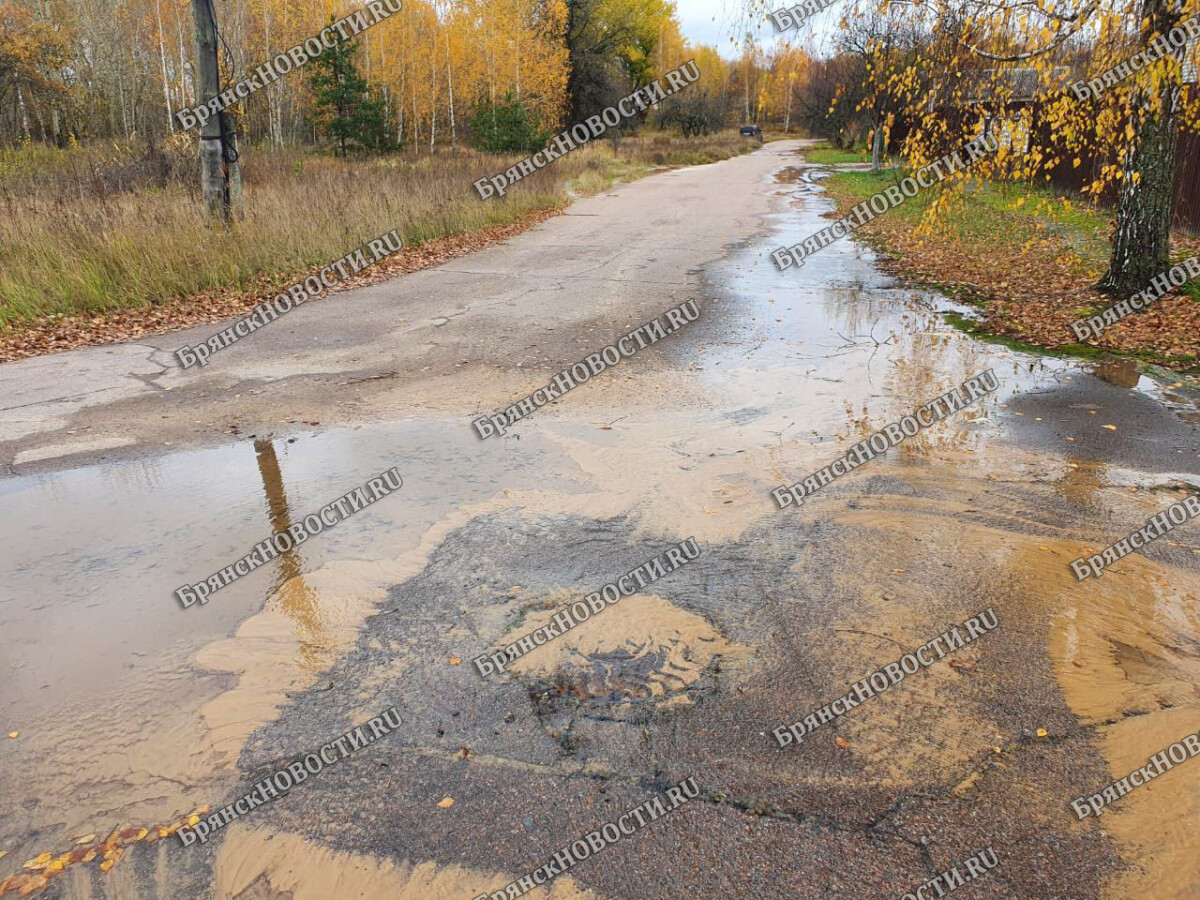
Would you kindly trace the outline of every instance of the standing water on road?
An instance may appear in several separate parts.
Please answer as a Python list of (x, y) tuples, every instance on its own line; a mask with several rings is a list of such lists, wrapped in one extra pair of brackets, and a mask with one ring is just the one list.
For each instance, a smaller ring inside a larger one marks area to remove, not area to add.
[[(1000, 861), (972, 897), (1190, 897), (1199, 879), (1200, 780), (1184, 764), (1106, 811), (1102, 826), (1077, 822), (1069, 801), (1094, 794), (1200, 726), (1197, 537), (1188, 525), (1082, 583), (1068, 564), (1118, 541), (1200, 484), (1195, 411), (1180, 394), (1125, 364), (1080, 362), (1022, 352), (955, 331), (942, 314), (962, 310), (933, 292), (904, 287), (880, 270), (872, 250), (847, 237), (783, 273), (768, 256), (829, 224), (823, 174), (781, 141), (747, 158), (656, 176), (683, 196), (709, 178), (742, 179), (770, 211), (719, 260), (703, 262), (698, 322), (481, 443), (468, 423), (476, 406), (363, 424), (12, 477), (0, 484), (6, 566), (0, 576), (6, 676), (0, 697), (8, 738), (0, 778), (0, 874), (70, 897), (391, 897), (471, 900), (532, 872), (559, 850), (690, 775), (700, 792), (686, 807), (557, 876), (543, 896), (597, 898), (898, 896), (987, 846)], [(392, 465), (404, 476), (403, 488), (185, 611), (173, 595)], [(393, 705), (403, 720), (394, 731), (198, 843), (183, 847), (173, 828), (239, 799), (256, 783)], [(843, 457), (855, 443), (989, 369), (1000, 388), (782, 511), (769, 494)], [(471, 662), (553, 622), (555, 614), (691, 536), (701, 550), (696, 560), (628, 594), (486, 680)], [(846, 695), (854, 684), (989, 607), (999, 626), (782, 749), (771, 733)], [(633, 183), (580, 206), (599, 216), (643, 187)], [(562, 366), (517, 371), (526, 394)], [(548, 236), (537, 231), (512, 241), (515, 254)], [(577, 359), (608, 343), (590, 339)]]

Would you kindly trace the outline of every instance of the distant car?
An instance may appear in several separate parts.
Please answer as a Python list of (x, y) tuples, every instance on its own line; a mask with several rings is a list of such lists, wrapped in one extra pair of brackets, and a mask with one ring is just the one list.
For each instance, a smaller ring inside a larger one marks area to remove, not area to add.
[(762, 130), (760, 126), (756, 124), (754, 125), (745, 125), (740, 128), (740, 135), (753, 138), (755, 137), (761, 142), (764, 140)]

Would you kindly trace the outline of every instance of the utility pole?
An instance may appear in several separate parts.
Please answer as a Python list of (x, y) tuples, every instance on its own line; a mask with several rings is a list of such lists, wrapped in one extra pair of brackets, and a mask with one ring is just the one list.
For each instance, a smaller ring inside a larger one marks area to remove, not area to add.
[(796, 79), (796, 74), (793, 70), (788, 73), (787, 86), (787, 100), (785, 118), (785, 134), (790, 133), (790, 109), (792, 101), (792, 95), (794, 91), (794, 83)]
[[(235, 134), (228, 114), (223, 111), (208, 119), (200, 128), (200, 152), (202, 190), (206, 211), (210, 217), (229, 224), (241, 202), (241, 181)], [(197, 105), (207, 104), (220, 95), (217, 24), (212, 0), (191, 0), (195, 32)]]

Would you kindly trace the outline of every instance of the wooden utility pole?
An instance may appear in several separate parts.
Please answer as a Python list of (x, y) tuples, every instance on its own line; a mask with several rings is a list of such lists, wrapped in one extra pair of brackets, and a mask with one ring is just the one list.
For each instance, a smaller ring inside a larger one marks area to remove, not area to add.
[(785, 118), (785, 135), (790, 133), (790, 110), (792, 102), (792, 97), (794, 90), (794, 83), (796, 79), (796, 73), (789, 70), (787, 82), (787, 100)]
[[(228, 223), (232, 222), (235, 207), (240, 206), (241, 194), (240, 168), (238, 164), (236, 140), (230, 116), (224, 111), (210, 117), (200, 126), (200, 154), (202, 190), (206, 211), (210, 217)], [(191, 0), (195, 32), (196, 64), (196, 106), (206, 105), (220, 95), (217, 25), (212, 0)]]

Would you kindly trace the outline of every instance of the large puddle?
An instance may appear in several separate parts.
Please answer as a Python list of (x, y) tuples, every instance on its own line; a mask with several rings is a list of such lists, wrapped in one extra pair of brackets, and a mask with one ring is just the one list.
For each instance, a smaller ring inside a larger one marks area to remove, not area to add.
[[(224, 447), (0, 481), (0, 536), (8, 563), (0, 573), (0, 627), (5, 677), (0, 687), (4, 764), (0, 769), (0, 881), (35, 856), (120, 827), (165, 825), (226, 796), (248, 735), (273, 720), (290, 693), (317, 686), (396, 585), (419, 572), (447, 533), (485, 512), (631, 518), (644, 536), (734, 542), (753, 526), (778, 515), (766, 492), (834, 461), (850, 444), (989, 368), (1001, 389), (832, 488), (829, 515), (876, 529), (865, 559), (888, 557), (887, 571), (845, 558), (831, 574), (862, 594), (862, 612), (903, 634), (937, 579), (923, 576), (911, 532), (984, 551), (1005, 530), (1026, 536), (995, 562), (1030, 596), (1052, 585), (1040, 610), (1055, 616), (1048, 651), (1067, 702), (1085, 723), (1106, 723), (1105, 748), (1116, 778), (1198, 725), (1196, 585), (1166, 563), (1131, 559), (1097, 588), (1067, 579), (1067, 559), (1083, 545), (1061, 532), (1041, 500), (1022, 510), (1004, 491), (1042, 490), (1072, 513), (1069, 527), (1123, 536), (1136, 515), (1151, 515), (1180, 494), (1152, 488), (1137, 464), (1088, 452), (1125, 403), (1151, 417), (1163, 402), (1186, 432), (1197, 414), (1184, 397), (1125, 363), (1083, 364), (1023, 353), (970, 338), (947, 325), (940, 313), (955, 307), (934, 294), (902, 288), (876, 270), (871, 250), (845, 239), (780, 275), (767, 252), (820, 230), (832, 205), (819, 191), (819, 169), (795, 165), (764, 187), (781, 197), (767, 238), (734, 252), (707, 273), (712, 292), (694, 334), (670, 348), (673, 365), (602, 375), (515, 429), (521, 439), (479, 441), (462, 416), (304, 434), (288, 440), (243, 439)], [(687, 704), (686, 690), (723, 659), (745, 659), (756, 651), (714, 630), (711, 621), (649, 593), (622, 600), (622, 611), (525, 658), (519, 674), (613, 704)], [(412, 861), (401, 866), (322, 850), (311, 860), (295, 838), (237, 827), (216, 864), (219, 897), (349, 896), (352, 889), (405, 897), (474, 896), (480, 873)], [(1105, 819), (1147, 874), (1121, 882), (1126, 897), (1153, 882), (1155, 898), (1183, 898), (1200, 877), (1196, 851), (1200, 779), (1179, 775), (1169, 797), (1157, 784)], [(394, 465), (405, 479), (402, 489), (185, 611), (173, 590), (224, 568), (264, 539)], [(906, 755), (864, 730), (851, 738), (879, 777), (905, 783), (944, 759), (969, 760), (978, 742), (960, 737), (985, 726), (952, 707), (939, 681), (911, 700), (938, 709), (948, 723), (941, 738)], [(940, 497), (855, 511), (855, 478), (906, 478)], [(1019, 404), (1065, 392), (1080, 424), (1043, 436), (1054, 412)], [(1159, 472), (1196, 473), (1191, 450)], [(1144, 829), (1167, 828), (1168, 850), (1149, 846)], [(872, 725), (896, 724), (913, 710), (893, 707)], [(530, 606), (531, 628), (551, 605), (544, 596)], [(553, 897), (584, 896), (565, 880)]]

